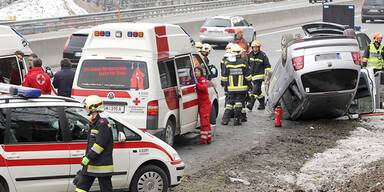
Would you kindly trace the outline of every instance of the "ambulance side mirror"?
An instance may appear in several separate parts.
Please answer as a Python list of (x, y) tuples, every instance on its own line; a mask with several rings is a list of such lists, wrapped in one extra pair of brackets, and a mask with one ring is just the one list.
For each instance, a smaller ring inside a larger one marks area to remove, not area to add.
[(126, 137), (124, 132), (119, 132), (118, 135), (118, 142), (125, 142), (126, 141)]
[(211, 78), (216, 78), (218, 76), (218, 72), (217, 68), (213, 65), (210, 65), (209, 68), (211, 72), (210, 77)]

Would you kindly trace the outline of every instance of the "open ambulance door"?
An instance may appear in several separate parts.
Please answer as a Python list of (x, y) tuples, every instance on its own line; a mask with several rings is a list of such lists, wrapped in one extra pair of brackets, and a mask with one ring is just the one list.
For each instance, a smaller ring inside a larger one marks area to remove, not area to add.
[(179, 108), (180, 130), (181, 135), (189, 132), (193, 132), (196, 128), (198, 120), (198, 98), (196, 90), (195, 91), (194, 74), (192, 60), (189, 54), (187, 55), (177, 56), (175, 59), (176, 70), (178, 86)]
[(349, 109), (349, 114), (367, 114), (374, 113), (376, 108), (376, 86), (375, 77), (373, 71), (373, 69), (369, 68), (365, 68), (360, 70), (360, 77), (357, 90), (354, 99), (353, 99)]

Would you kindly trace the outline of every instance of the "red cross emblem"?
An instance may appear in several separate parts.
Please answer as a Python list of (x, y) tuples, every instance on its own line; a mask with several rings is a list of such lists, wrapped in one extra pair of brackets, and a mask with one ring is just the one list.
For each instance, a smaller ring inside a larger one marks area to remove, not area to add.
[(40, 74), (38, 74), (36, 78), (37, 83), (40, 85), (44, 85), (45, 83), (45, 79), (44, 75)]
[(134, 102), (136, 106), (141, 102), (137, 97), (133, 102)]

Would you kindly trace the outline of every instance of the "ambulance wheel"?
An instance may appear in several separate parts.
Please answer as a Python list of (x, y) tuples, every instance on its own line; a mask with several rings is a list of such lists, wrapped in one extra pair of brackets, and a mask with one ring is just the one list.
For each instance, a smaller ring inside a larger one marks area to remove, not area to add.
[(171, 146), (175, 145), (174, 144), (174, 140), (175, 140), (174, 136), (175, 130), (175, 125), (173, 121), (171, 120), (173, 119), (168, 119), (165, 130), (164, 141)]
[(153, 165), (147, 165), (143, 167), (142, 167), (137, 171), (133, 177), (132, 182), (130, 188), (130, 192), (166, 192), (168, 189), (168, 179), (166, 174), (163, 169), (157, 166)]
[(215, 105), (212, 105), (211, 109), (210, 120), (210, 124), (212, 125), (216, 125), (216, 120), (217, 116), (216, 109)]

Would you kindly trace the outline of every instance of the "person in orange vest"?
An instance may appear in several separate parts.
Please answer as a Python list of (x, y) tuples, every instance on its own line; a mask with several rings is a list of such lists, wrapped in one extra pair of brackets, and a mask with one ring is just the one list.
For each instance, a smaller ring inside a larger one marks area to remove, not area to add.
[(210, 53), (212, 49), (211, 45), (210, 45), (206, 43), (204, 43), (201, 50), (201, 55), (203, 59), (207, 65), (210, 65), (209, 62), (208, 56)]
[(233, 39), (232, 43), (237, 44), (244, 49), (243, 54), (243, 59), (247, 60), (247, 55), (249, 51), (249, 43), (247, 42), (246, 41), (243, 37), (243, 32), (241, 28), (237, 28), (235, 31), (234, 41)]

